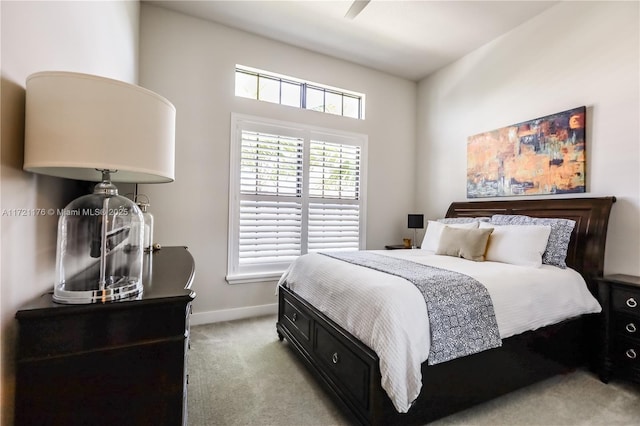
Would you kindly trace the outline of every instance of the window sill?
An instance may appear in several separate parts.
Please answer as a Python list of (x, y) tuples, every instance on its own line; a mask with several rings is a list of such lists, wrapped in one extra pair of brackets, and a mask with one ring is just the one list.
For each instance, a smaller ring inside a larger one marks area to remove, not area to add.
[(252, 273), (239, 274), (227, 275), (225, 278), (228, 283), (233, 285), (238, 284), (258, 283), (271, 282), (275, 284), (280, 278), (284, 270), (279, 272)]

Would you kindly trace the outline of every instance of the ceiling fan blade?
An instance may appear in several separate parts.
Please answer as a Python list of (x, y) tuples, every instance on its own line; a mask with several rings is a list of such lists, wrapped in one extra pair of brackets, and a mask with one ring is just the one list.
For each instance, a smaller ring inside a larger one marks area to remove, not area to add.
[(345, 15), (345, 18), (352, 19), (353, 19), (367, 6), (370, 1), (371, 0), (355, 0)]

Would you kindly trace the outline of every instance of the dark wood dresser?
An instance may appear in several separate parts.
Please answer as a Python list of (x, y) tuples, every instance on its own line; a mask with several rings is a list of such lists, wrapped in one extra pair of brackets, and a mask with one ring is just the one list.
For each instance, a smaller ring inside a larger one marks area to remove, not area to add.
[(640, 383), (640, 277), (618, 274), (599, 279), (599, 296), (603, 310), (603, 333), (602, 361), (600, 379), (605, 383), (609, 381), (612, 376), (631, 380)]
[(187, 425), (187, 375), (186, 362), (189, 334), (189, 318), (195, 293), (190, 290), (195, 268), (193, 258), (185, 247), (167, 247), (144, 256), (144, 293), (136, 299), (101, 304), (65, 305), (53, 303), (51, 293), (45, 294), (20, 309), (16, 314), (18, 330), (15, 425)]

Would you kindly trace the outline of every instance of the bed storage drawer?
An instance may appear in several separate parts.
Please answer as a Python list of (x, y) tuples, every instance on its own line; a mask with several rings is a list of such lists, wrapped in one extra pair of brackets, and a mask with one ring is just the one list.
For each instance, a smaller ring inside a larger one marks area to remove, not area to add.
[(279, 292), (279, 307), (277, 329), (280, 340), (287, 338), (308, 366), (330, 393), (352, 418), (355, 424), (373, 424), (374, 410), (381, 409), (380, 395), (375, 395), (371, 392), (381, 381), (378, 357), (369, 347), (349, 336), (347, 332), (321, 313), (314, 310), (312, 306), (286, 287), (280, 287)]
[(284, 309), (283, 318), (288, 327), (287, 327), (302, 344), (307, 344), (310, 342), (311, 322), (309, 316), (302, 311), (303, 307), (297, 307), (293, 300), (284, 299)]
[(314, 336), (315, 336), (313, 348), (319, 359), (327, 368), (333, 379), (338, 381), (338, 385), (349, 394), (352, 399), (365, 410), (368, 409), (369, 393), (371, 371), (370, 366), (345, 345), (343, 344), (327, 330), (316, 322), (314, 328)]

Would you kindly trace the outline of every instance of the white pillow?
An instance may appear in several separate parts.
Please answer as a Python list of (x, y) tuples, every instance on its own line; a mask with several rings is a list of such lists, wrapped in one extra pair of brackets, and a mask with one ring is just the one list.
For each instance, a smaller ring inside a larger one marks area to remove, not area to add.
[(542, 256), (545, 251), (548, 239), (551, 231), (551, 227), (547, 225), (508, 225), (500, 226), (492, 224), (480, 223), (480, 228), (495, 228), (489, 238), (485, 260), (539, 268), (542, 264)]
[(452, 224), (446, 224), (429, 220), (425, 233), (421, 247), (421, 249), (427, 250), (435, 252), (438, 248), (442, 231), (446, 225), (454, 228), (471, 229), (477, 229), (479, 222), (475, 222)]

